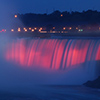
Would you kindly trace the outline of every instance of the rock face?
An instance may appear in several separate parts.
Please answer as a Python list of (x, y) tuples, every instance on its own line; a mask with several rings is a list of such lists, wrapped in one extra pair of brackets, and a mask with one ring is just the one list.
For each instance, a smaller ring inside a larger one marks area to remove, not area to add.
[(96, 88), (100, 88), (100, 76), (95, 80), (93, 81), (89, 81), (83, 84), (84, 85), (88, 87)]

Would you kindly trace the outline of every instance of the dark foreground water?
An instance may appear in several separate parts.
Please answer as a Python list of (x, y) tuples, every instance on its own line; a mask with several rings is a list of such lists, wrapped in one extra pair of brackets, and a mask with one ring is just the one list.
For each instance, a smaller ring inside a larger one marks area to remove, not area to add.
[(98, 89), (94, 89), (82, 86), (58, 86), (54, 85), (56, 86), (39, 86), (36, 88), (37, 87), (31, 88), (27, 88), (23, 87), (25, 88), (20, 87), (22, 88), (17, 88), (13, 90), (13, 94), (12, 92), (1, 92), (0, 95), (0, 100), (100, 100), (100, 90)]

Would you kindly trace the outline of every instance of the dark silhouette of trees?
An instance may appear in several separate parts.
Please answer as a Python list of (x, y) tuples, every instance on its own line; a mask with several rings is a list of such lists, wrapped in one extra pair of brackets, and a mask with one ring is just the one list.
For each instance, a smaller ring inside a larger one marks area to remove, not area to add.
[[(52, 13), (50, 14), (36, 14), (32, 13), (22, 14), (18, 14), (18, 17), (23, 24), (28, 27), (33, 26), (31, 27), (36, 26), (49, 26), (47, 25), (57, 26), (62, 25), (60, 26), (71, 25), (78, 25), (93, 24), (100, 24), (100, 12), (96, 11), (97, 10), (93, 11), (94, 10), (89, 10), (81, 12), (76, 12), (78, 11), (73, 12), (73, 11), (70, 13), (66, 11), (62, 12), (61, 12), (57, 10)], [(63, 16), (60, 15), (62, 14)]]

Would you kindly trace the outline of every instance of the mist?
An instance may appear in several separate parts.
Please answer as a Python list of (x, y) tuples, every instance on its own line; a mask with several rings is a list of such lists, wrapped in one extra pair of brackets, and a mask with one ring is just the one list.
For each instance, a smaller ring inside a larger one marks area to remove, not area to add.
[(17, 9), (15, 5), (16, 4), (13, 4), (7, 1), (2, 1), (0, 7), (0, 15), (1, 13), (0, 20), (0, 30), (5, 29), (8, 31), (9, 31), (13, 28), (23, 26), (23, 23), (17, 18), (18, 19), (14, 18), (14, 16), (16, 13)]
[(1, 58), (0, 61), (0, 81), (1, 79), (0, 85), (1, 83), (0, 87), (4, 89), (9, 88), (11, 89), (13, 86), (13, 88), (20, 87), (34, 87), (36, 85), (81, 85), (89, 79), (94, 79), (95, 73), (93, 76), (93, 71), (89, 72), (84, 68), (84, 65), (79, 68), (78, 68), (71, 70), (67, 71), (66, 69), (65, 71), (61, 70), (44, 69), (40, 68), (25, 68), (18, 66), (14, 65), (16, 64), (12, 64), (8, 62), (7, 62)]

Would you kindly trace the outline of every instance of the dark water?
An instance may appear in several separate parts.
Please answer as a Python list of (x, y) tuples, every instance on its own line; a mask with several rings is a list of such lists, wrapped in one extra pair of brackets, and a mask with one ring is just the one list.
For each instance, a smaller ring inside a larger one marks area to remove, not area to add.
[(0, 93), (0, 100), (100, 100), (100, 90), (96, 89), (89, 88), (81, 86), (60, 86), (54, 85), (56, 86), (39, 86), (36, 88), (37, 87), (31, 88), (25, 88), (15, 89), (15, 92), (12, 92)]

